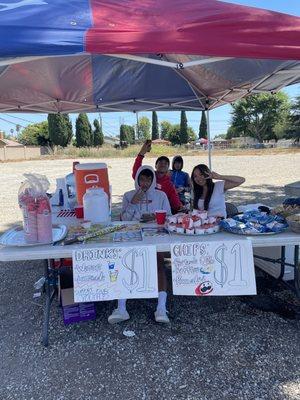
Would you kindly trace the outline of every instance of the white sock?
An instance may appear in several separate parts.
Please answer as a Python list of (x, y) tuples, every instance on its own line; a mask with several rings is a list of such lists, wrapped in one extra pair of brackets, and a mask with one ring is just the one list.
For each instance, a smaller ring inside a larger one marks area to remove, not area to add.
[(166, 311), (166, 307), (167, 293), (166, 291), (162, 291), (158, 292), (158, 299), (157, 310)]
[(128, 299), (119, 299), (118, 302), (118, 308), (120, 312), (126, 312), (126, 300)]

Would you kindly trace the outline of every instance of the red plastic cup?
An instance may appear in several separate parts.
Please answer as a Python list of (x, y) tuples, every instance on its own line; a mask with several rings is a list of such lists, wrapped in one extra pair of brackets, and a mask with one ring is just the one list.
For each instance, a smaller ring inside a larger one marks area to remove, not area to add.
[(162, 225), (165, 224), (166, 218), (166, 211), (164, 210), (157, 210), (156, 212), (155, 210), (156, 221), (158, 225)]
[(80, 219), (84, 218), (84, 210), (83, 206), (77, 206), (74, 208), (75, 212), (76, 218)]

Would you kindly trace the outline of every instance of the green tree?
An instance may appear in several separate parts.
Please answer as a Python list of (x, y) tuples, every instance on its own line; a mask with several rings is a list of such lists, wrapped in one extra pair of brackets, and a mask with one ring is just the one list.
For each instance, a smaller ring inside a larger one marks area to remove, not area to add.
[(180, 131), (181, 141), (182, 144), (187, 144), (189, 139), (188, 134), (188, 128), (187, 123), (186, 112), (185, 111), (181, 111)]
[(154, 110), (152, 113), (152, 140), (158, 139), (159, 137), (159, 132), (158, 121), (157, 114)]
[(24, 128), (20, 134), (18, 135), (17, 140), (21, 143), (25, 145), (42, 146), (48, 146), (52, 147), (52, 144), (50, 138), (49, 140), (48, 123), (47, 121), (44, 121), (39, 123), (33, 124), (31, 124)]
[(188, 126), (187, 130), (188, 134), (188, 142), (191, 142), (196, 140), (196, 134), (194, 130), (191, 126)]
[(226, 134), (219, 134), (214, 137), (216, 139), (217, 138), (226, 139)]
[(70, 119), (68, 114), (63, 114), (63, 117), (65, 121), (66, 131), (67, 141), (68, 145), (72, 142), (73, 136), (73, 128), (72, 123)]
[(120, 127), (120, 142), (127, 142), (128, 144), (128, 139), (126, 125), (124, 124), (123, 123)]
[(18, 136), (21, 130), (21, 126), (18, 124), (16, 124), (16, 131)]
[(80, 113), (77, 118), (76, 121), (76, 146), (79, 147), (89, 147), (93, 145), (93, 137), (92, 133), (91, 124), (90, 124), (86, 113)]
[(102, 127), (101, 127), (99, 122), (98, 119), (95, 119), (93, 123), (94, 127), (93, 137), (94, 141), (94, 146), (97, 147), (102, 146), (104, 142), (104, 138), (102, 130)]
[(71, 142), (72, 136), (72, 125), (67, 114), (48, 114), (48, 124), (49, 136), (51, 143), (55, 146), (60, 146), (65, 147)]
[(169, 140), (169, 135), (172, 130), (172, 124), (170, 122), (166, 121), (162, 121), (160, 124), (161, 130), (161, 139)]
[(290, 102), (288, 97), (284, 92), (280, 92), (274, 95), (267, 93), (255, 94), (239, 101), (233, 105), (232, 118), (232, 122), (231, 126), (234, 130), (235, 136), (251, 136), (257, 139), (261, 142), (266, 139), (272, 138), (276, 138), (276, 131), (275, 126), (279, 123), (287, 120), (290, 112)]
[(225, 138), (228, 140), (232, 139), (233, 137), (237, 137), (239, 136), (236, 131), (236, 128), (232, 126), (230, 126), (227, 131)]
[(129, 144), (134, 144), (135, 142), (135, 130), (134, 126), (128, 125), (124, 125), (126, 132), (127, 140)]
[(120, 127), (120, 141), (125, 141), (129, 144), (134, 144), (135, 142), (135, 130), (133, 126), (122, 124)]
[(299, 142), (300, 140), (300, 96), (298, 96), (293, 104), (291, 108), (291, 113), (288, 118), (288, 123), (285, 131), (283, 136), (286, 138), (294, 139)]
[(201, 118), (201, 120), (199, 128), (199, 136), (198, 134), (199, 139), (204, 138), (206, 139), (207, 137), (207, 122), (206, 115), (205, 111), (202, 111)]
[(150, 138), (150, 131), (151, 125), (149, 119), (146, 117), (141, 117), (139, 120), (138, 124), (138, 128), (137, 132), (138, 136), (138, 139), (143, 140), (151, 139)]
[(168, 139), (172, 144), (173, 145), (180, 145), (182, 142), (181, 132), (181, 128), (179, 124), (174, 124), (176, 125), (172, 125), (172, 126), (169, 133)]

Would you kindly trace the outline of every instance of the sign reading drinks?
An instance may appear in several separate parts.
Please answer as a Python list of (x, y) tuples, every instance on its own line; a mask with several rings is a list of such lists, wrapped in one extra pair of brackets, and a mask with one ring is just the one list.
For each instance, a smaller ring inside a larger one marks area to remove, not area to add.
[(122, 247), (100, 248), (82, 249), (73, 251), (73, 269), (74, 291), (74, 302), (80, 302), (101, 301), (126, 298), (151, 298), (158, 297), (157, 274), (157, 267), (156, 250), (155, 246), (140, 246), (138, 247)]
[(256, 294), (256, 286), (252, 247), (251, 242), (245, 239), (222, 242), (219, 241), (209, 242), (180, 243), (171, 245), (172, 270), (173, 292), (176, 295), (212, 296), (216, 295), (220, 296), (224, 295), (252, 295)]

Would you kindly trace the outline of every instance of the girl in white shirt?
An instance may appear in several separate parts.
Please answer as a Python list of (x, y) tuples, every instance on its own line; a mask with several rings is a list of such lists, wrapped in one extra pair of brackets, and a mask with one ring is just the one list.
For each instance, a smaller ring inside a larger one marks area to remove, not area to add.
[[(195, 166), (192, 173), (192, 179), (194, 194), (194, 203), (193, 205), (195, 209), (204, 210), (208, 212), (208, 216), (217, 216), (226, 218), (225, 191), (241, 185), (245, 180), (243, 177), (226, 175), (221, 175), (215, 172), (213, 172), (204, 164), (200, 164)], [(213, 179), (218, 180), (213, 183)]]

